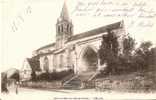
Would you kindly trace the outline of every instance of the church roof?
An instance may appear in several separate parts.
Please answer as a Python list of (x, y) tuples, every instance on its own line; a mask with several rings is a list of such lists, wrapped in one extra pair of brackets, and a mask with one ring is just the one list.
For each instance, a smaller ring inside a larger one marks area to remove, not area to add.
[(60, 15), (60, 19), (65, 20), (67, 20), (68, 22), (69, 18), (68, 10), (66, 4), (66, 3), (65, 1)]
[(28, 63), (29, 63), (32, 70), (35, 71), (40, 71), (41, 70), (40, 67), (40, 61), (38, 59), (34, 58), (27, 58)]
[(118, 22), (111, 24), (101, 27), (95, 29), (85, 32), (75, 35), (68, 39), (68, 42), (71, 41), (79, 39), (86, 37), (87, 37), (100, 34), (105, 32), (109, 30), (116, 29), (122, 27), (122, 21), (121, 21), (119, 22)]
[(51, 43), (49, 44), (44, 46), (39, 48), (40, 49), (35, 50), (38, 51), (46, 48), (55, 46), (55, 43)]

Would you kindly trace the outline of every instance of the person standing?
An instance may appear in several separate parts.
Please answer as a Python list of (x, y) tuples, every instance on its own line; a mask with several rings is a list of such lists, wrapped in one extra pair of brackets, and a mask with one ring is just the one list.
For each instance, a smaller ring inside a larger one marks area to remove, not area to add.
[(15, 91), (17, 95), (18, 93), (18, 82), (16, 82), (16, 86), (15, 89), (16, 87)]

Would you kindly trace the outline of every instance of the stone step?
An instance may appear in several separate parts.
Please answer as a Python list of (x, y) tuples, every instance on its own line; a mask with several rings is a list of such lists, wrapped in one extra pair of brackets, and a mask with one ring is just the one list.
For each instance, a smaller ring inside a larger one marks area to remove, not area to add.
[(66, 89), (75, 89), (73, 88), (77, 89), (80, 89), (82, 85), (82, 82), (86, 81), (90, 81), (88, 80), (96, 73), (94, 72), (87, 72), (82, 74), (76, 75), (69, 80), (70, 81), (64, 82), (66, 83), (62, 86)]
[(85, 72), (83, 73), (79, 75), (78, 74), (78, 78), (82, 81), (86, 81), (90, 80), (90, 78), (96, 73), (94, 72)]

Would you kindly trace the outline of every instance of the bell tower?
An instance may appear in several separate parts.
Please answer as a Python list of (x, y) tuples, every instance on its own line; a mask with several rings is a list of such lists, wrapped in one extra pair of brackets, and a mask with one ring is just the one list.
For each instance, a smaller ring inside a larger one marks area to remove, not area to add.
[(56, 28), (56, 47), (57, 49), (62, 48), (67, 40), (67, 39), (73, 35), (73, 25), (71, 19), (70, 20), (67, 8), (66, 3), (65, 1), (60, 15), (61, 16), (57, 19)]

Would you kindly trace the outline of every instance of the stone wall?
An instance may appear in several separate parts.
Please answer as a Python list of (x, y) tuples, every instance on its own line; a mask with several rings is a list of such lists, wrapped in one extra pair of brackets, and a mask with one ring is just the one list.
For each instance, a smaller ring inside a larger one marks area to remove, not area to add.
[(106, 78), (100, 79), (95, 81), (95, 86), (96, 90), (101, 91), (118, 91), (123, 92), (121, 91), (128, 92), (146, 92), (155, 90), (156, 92), (156, 85), (153, 84), (155, 84), (153, 80), (148, 79), (144, 77), (132, 77), (130, 78), (128, 77), (125, 79), (126, 78), (122, 79)]
[(41, 89), (58, 89), (62, 87), (62, 82), (60, 81), (47, 82), (43, 81), (44, 82), (23, 82), (21, 85), (21, 87), (34, 88), (35, 88), (38, 89), (36, 88)]

